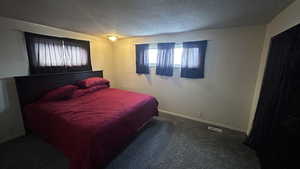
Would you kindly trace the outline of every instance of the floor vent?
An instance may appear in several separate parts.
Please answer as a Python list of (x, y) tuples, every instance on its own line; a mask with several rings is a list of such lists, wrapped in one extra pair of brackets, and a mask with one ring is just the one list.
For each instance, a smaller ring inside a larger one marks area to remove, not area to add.
[(224, 131), (222, 129), (210, 126), (208, 126), (208, 130), (210, 130), (216, 132), (222, 133)]

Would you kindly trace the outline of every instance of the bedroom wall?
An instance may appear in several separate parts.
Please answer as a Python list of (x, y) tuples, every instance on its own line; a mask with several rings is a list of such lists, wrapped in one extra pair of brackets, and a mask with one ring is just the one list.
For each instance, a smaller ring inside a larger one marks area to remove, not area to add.
[(253, 99), (251, 112), (249, 121), (248, 132), (249, 133), (251, 129), (257, 105), (263, 78), (268, 53), (269, 49), (270, 41), (272, 37), (300, 23), (300, 1), (298, 0), (297, 0), (279, 14), (267, 25), (266, 34), (264, 41), (263, 49), (261, 55), (261, 59), (259, 69), (259, 71), (256, 84), (255, 94)]
[[(199, 120), (242, 131), (246, 131), (248, 126), (248, 122), (258, 69), (265, 31), (265, 26), (253, 26), (251, 27), (242, 27), (225, 29), (207, 30), (165, 35), (133, 38), (119, 40), (113, 44), (113, 58), (114, 66), (115, 86), (121, 89), (125, 89), (149, 94), (154, 96), (159, 100), (160, 104), (159, 108), (164, 112), (175, 113), (178, 115)], [(196, 80), (194, 79), (179, 78), (179, 69), (176, 68), (174, 77), (164, 77), (155, 75), (155, 70), (151, 69), (151, 75), (137, 75), (135, 72), (135, 43), (175, 42), (192, 41), (195, 40), (208, 40), (208, 45), (205, 69), (205, 78)]]
[(0, 17), (0, 89), (0, 142), (23, 134), (24, 132), (17, 95), (13, 78), (13, 76), (19, 76), (28, 75), (28, 61), (27, 54), (23, 32), (25, 31), (56, 36), (68, 37), (76, 39), (89, 40), (91, 45), (91, 54), (93, 70), (104, 70), (104, 76), (113, 81), (112, 52), (112, 45), (108, 40), (87, 35), (41, 25)]

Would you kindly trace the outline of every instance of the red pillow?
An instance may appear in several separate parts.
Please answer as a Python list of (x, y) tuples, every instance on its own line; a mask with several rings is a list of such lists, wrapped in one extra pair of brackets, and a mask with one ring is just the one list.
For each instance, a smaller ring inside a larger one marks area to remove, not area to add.
[(73, 92), (73, 93), (71, 97), (72, 98), (76, 98), (87, 94), (92, 93), (95, 91), (106, 88), (108, 88), (108, 86), (106, 85), (97, 85), (92, 87), (84, 89), (79, 89)]
[(70, 98), (73, 93), (77, 88), (78, 90), (78, 86), (72, 85), (65, 85), (65, 86), (54, 89), (48, 92), (44, 95), (42, 97), (40, 100), (41, 101), (53, 101), (62, 100)]
[(79, 82), (78, 81), (78, 86), (81, 88), (87, 88), (97, 85), (103, 85), (105, 84), (109, 86), (110, 81), (106, 79), (98, 77), (90, 77), (92, 78), (88, 78)]

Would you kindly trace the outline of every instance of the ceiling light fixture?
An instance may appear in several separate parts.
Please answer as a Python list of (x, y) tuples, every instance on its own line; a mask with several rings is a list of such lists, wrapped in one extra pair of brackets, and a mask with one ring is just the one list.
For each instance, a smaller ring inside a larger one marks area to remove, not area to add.
[(118, 39), (117, 36), (108, 36), (108, 39), (111, 41), (116, 41)]

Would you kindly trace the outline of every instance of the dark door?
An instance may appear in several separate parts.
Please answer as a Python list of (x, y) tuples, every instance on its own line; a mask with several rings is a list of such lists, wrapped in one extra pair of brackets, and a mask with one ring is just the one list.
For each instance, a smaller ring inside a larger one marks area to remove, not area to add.
[(252, 130), (246, 142), (251, 147), (256, 150), (262, 165), (262, 169), (280, 169), (295, 168), (299, 168), (300, 166), (296, 161), (292, 152), (299, 152), (299, 132), (300, 96), (300, 26), (298, 25), (272, 38), (263, 82)]

